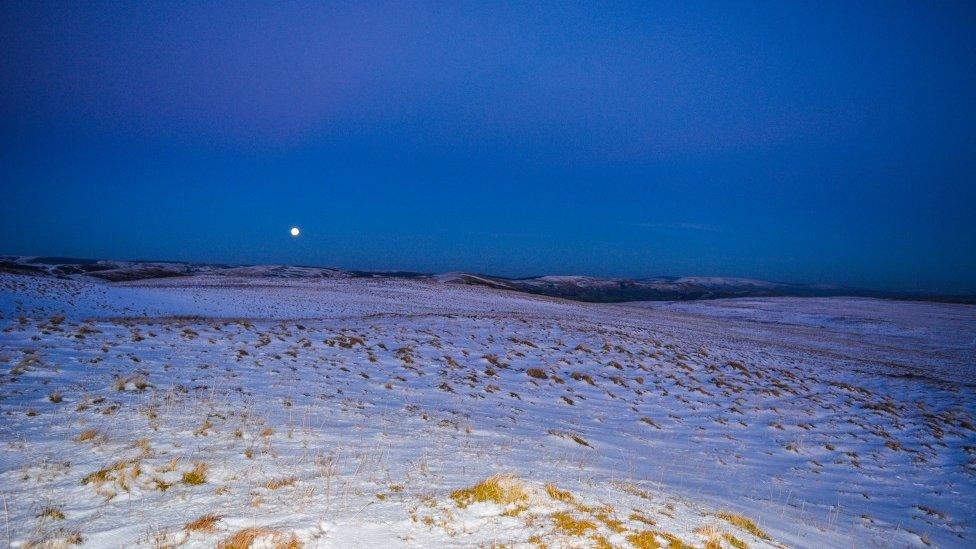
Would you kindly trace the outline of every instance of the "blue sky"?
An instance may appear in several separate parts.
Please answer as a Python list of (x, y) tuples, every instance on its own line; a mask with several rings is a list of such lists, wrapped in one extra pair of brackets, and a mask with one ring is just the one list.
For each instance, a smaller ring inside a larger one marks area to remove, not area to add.
[[(0, 9), (0, 253), (255, 263), (280, 262), (365, 269), (466, 270), (513, 276), (547, 273), (637, 277), (665, 274), (745, 276), (785, 281), (842, 283), (874, 288), (955, 292), (976, 290), (976, 7), (965, 2), (541, 3), (6, 3)], [(304, 230), (297, 240), (287, 236), (292, 224)]]

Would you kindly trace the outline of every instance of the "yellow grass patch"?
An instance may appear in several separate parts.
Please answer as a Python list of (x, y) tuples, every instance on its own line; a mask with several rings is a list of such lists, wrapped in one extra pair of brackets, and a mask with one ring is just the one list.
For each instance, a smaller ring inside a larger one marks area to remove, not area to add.
[(471, 487), (457, 490), (452, 493), (451, 497), (459, 507), (464, 508), (475, 502), (488, 502), (503, 505), (522, 503), (527, 500), (528, 496), (525, 490), (517, 480), (509, 476), (493, 476), (478, 484)]
[(721, 512), (716, 515), (722, 519), (748, 532), (758, 538), (767, 541), (772, 539), (767, 533), (759, 528), (753, 521), (742, 515), (730, 512)]
[(185, 484), (192, 485), (197, 485), (204, 484), (206, 480), (207, 467), (205, 463), (198, 462), (191, 471), (183, 472), (182, 479)]
[(578, 536), (584, 535), (587, 531), (596, 529), (596, 524), (588, 520), (576, 518), (568, 512), (557, 512), (552, 515), (553, 521), (557, 529), (569, 535)]
[(658, 549), (662, 547), (658, 542), (655, 533), (650, 531), (644, 531), (632, 534), (626, 538), (631, 544), (631, 545), (637, 549)]
[(255, 527), (240, 530), (217, 544), (217, 549), (250, 549), (257, 539), (270, 538), (270, 541), (275, 549), (300, 549), (302, 545), (297, 536), (278, 531), (265, 528)]
[(745, 542), (729, 533), (723, 533), (724, 538), (730, 545), (736, 549), (748, 549), (748, 546)]
[(558, 489), (554, 484), (547, 484), (545, 488), (548, 495), (553, 499), (566, 503), (572, 504), (575, 500), (571, 492)]
[(615, 533), (623, 533), (626, 529), (623, 522), (618, 519), (607, 512), (598, 512), (593, 516), (605, 525), (609, 529)]
[(722, 540), (721, 533), (714, 525), (707, 525), (696, 528), (694, 532), (706, 538), (704, 549), (722, 549), (721, 538)]
[(637, 511), (635, 511), (630, 514), (628, 518), (633, 521), (640, 522), (650, 526), (656, 525), (656, 521), (654, 519), (647, 516)]
[(87, 475), (83, 478), (81, 482), (83, 485), (92, 484), (99, 485), (111, 479), (111, 468), (104, 468)]
[(680, 539), (676, 536), (670, 533), (665, 532), (661, 532), (660, 535), (666, 539), (668, 543), (668, 549), (694, 549), (693, 546), (687, 544)]

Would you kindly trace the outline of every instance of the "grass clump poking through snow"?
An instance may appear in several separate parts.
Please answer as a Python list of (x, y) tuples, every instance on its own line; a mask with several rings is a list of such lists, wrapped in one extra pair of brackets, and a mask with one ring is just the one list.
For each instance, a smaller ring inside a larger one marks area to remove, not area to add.
[(587, 531), (596, 529), (596, 525), (593, 521), (577, 519), (567, 512), (557, 512), (552, 515), (553, 521), (557, 529), (569, 535), (578, 536), (584, 535)]
[(38, 518), (43, 518), (51, 520), (64, 520), (65, 516), (63, 512), (60, 508), (54, 507), (46, 507), (38, 514)]
[(117, 377), (113, 384), (114, 389), (119, 392), (126, 391), (130, 385), (136, 390), (140, 392), (146, 390), (149, 386), (148, 381), (143, 377), (139, 375), (132, 375), (134, 376), (122, 377)]
[(215, 530), (215, 525), (223, 518), (219, 515), (210, 513), (202, 516), (197, 519), (185, 525), (185, 530), (190, 531), (211, 532)]
[(643, 523), (650, 526), (655, 526), (657, 522), (653, 519), (637, 511), (635, 511), (630, 514), (629, 519), (630, 520)]
[(656, 533), (649, 531), (644, 531), (642, 532), (635, 533), (627, 537), (627, 539), (634, 548), (641, 549), (657, 549), (661, 547), (657, 540)]
[(695, 533), (705, 538), (704, 549), (722, 549), (722, 545), (721, 541), (722, 537), (721, 532), (713, 525), (708, 525), (699, 527), (694, 530)]
[(104, 468), (87, 475), (81, 480), (81, 484), (85, 485), (90, 484), (100, 485), (105, 482), (111, 479), (111, 468)]
[(292, 486), (299, 480), (295, 477), (288, 477), (286, 478), (276, 479), (269, 481), (265, 484), (265, 487), (271, 490), (275, 490), (286, 487)]
[(78, 435), (74, 440), (78, 442), (83, 442), (94, 439), (99, 433), (96, 429), (87, 429)]
[(546, 491), (549, 496), (553, 499), (559, 501), (570, 504), (574, 503), (574, 498), (572, 494), (568, 491), (561, 490), (557, 488), (554, 484), (548, 484), (546, 487)]
[(758, 538), (767, 541), (772, 539), (768, 534), (757, 526), (753, 521), (742, 515), (729, 512), (719, 512), (716, 516), (748, 532)]
[(457, 490), (452, 493), (451, 497), (459, 507), (463, 509), (475, 502), (486, 502), (501, 505), (517, 504), (524, 502), (528, 499), (528, 494), (517, 480), (508, 476), (493, 476), (474, 486)]
[(612, 515), (612, 510), (603, 510), (605, 511), (600, 511), (594, 514), (594, 517), (601, 522), (614, 533), (623, 533), (626, 529), (624, 523)]
[(192, 485), (197, 485), (204, 484), (206, 480), (207, 465), (203, 463), (196, 463), (193, 469), (191, 471), (183, 472), (182, 479), (185, 484)]
[(729, 533), (723, 533), (724, 538), (730, 545), (736, 549), (748, 549), (748, 545), (743, 541)]
[[(666, 532), (659, 532), (659, 534), (667, 540), (668, 545), (668, 549), (694, 549), (693, 546), (687, 544), (679, 538), (673, 534)], [(706, 545), (705, 549), (710, 549)]]
[[(263, 528), (257, 528), (253, 527), (240, 530), (217, 544), (217, 549), (250, 549), (258, 539), (270, 541), (271, 546), (277, 549), (298, 549), (302, 547), (302, 544), (294, 534), (289, 535), (282, 532)], [(262, 547), (269, 545), (268, 543), (262, 543)]]

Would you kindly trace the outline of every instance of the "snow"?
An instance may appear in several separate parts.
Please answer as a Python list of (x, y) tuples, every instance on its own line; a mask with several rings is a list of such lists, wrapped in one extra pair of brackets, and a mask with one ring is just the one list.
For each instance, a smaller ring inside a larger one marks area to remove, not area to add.
[(676, 315), (690, 315), (718, 320), (714, 330), (748, 337), (757, 332), (759, 337), (775, 336), (777, 340), (805, 347), (810, 352), (828, 353), (861, 362), (860, 367), (865, 367), (873, 363), (887, 374), (897, 372), (923, 376), (933, 376), (948, 382), (976, 379), (976, 308), (970, 305), (898, 301), (867, 298), (746, 298), (685, 302), (647, 302), (626, 304), (635, 307), (646, 307)]
[(718, 288), (726, 286), (739, 287), (747, 287), (749, 286), (761, 288), (774, 288), (780, 285), (772, 282), (743, 278), (717, 277), (679, 277), (672, 282), (679, 284), (692, 284), (704, 286), (712, 288)]
[[(634, 536), (650, 530), (662, 545), (669, 534), (700, 548), (711, 538), (729, 548), (727, 534), (751, 546), (972, 546), (976, 534), (975, 307), (853, 299), (756, 299), (664, 304), (588, 304), (427, 280), (272, 277), (247, 272), (113, 283), (0, 274), (0, 488), (5, 510), (0, 536), (14, 546), (79, 541), (86, 546), (210, 546), (256, 527), (256, 547), (295, 541), (308, 547), (471, 546), (596, 545), (596, 536), (615, 546), (630, 546)], [(521, 503), (476, 502), (464, 507), (451, 495), (495, 475), (508, 475), (525, 494)], [(763, 539), (719, 516), (726, 511), (747, 517), (771, 538)], [(579, 535), (558, 528), (560, 512), (593, 524)], [(208, 530), (186, 527), (209, 513), (219, 517)], [(200, 485), (183, 480), (198, 463), (206, 468)], [(550, 495), (548, 484), (573, 495), (565, 501)]]

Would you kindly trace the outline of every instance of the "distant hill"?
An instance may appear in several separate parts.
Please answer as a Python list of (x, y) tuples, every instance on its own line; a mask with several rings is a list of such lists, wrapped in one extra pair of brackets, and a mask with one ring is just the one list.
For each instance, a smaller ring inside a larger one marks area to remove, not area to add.
[(797, 297), (853, 296), (976, 304), (976, 295), (948, 295), (882, 291), (821, 284), (815, 285), (775, 282), (744, 278), (720, 277), (657, 277), (632, 279), (550, 275), (517, 279), (462, 272), (435, 274), (401, 271), (349, 271), (331, 268), (281, 265), (236, 265), (157, 261), (125, 261), (84, 259), (61, 257), (0, 256), (0, 272), (30, 275), (65, 277), (86, 276), (113, 282), (187, 276), (220, 276), (242, 278), (281, 278), (304, 279), (327, 278), (406, 278), (452, 284), (464, 284), (589, 302), (674, 301), (748, 297), (792, 296)]
[(777, 296), (810, 297), (851, 296), (966, 303), (976, 303), (976, 295), (940, 295), (898, 292), (888, 292), (823, 284), (813, 285), (773, 282), (753, 279), (724, 277), (658, 277), (637, 279), (592, 277), (586, 276), (544, 276), (514, 279), (467, 273), (449, 273), (437, 276), (440, 281), (484, 286), (591, 302), (660, 301), (673, 301), (749, 297), (773, 297)]

